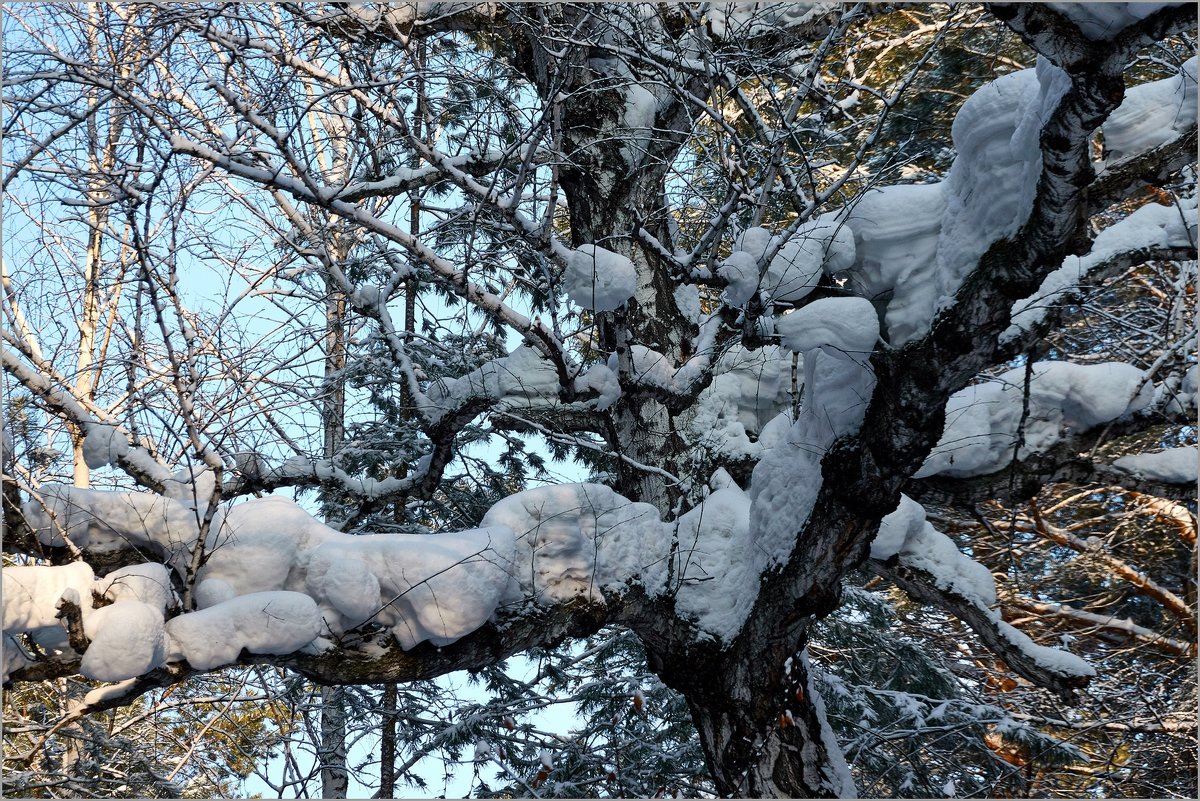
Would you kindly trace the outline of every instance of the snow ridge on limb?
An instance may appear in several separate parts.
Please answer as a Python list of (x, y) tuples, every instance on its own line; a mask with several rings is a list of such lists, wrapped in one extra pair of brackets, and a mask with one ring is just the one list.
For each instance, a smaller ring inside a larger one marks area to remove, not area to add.
[(959, 551), (951, 539), (928, 523), (923, 507), (902, 494), (899, 508), (881, 521), (879, 532), (871, 546), (871, 567), (878, 574), (892, 581), (916, 600), (937, 606), (954, 615), (971, 627), (985, 644), (1021, 676), (1056, 693), (1067, 700), (1095, 674), (1095, 669), (1082, 659), (1061, 649), (1036, 644), (1031, 638), (1003, 620), (996, 609), (996, 591), (991, 572)]
[(1197, 126), (1197, 58), (1193, 56), (1182, 64), (1175, 76), (1135, 86), (1127, 90), (1124, 100), (1113, 112), (1103, 126), (1105, 169), (1117, 168), (1128, 160), (1165, 144)]
[[(397, 196), (435, 184), (445, 179), (445, 173), (442, 164), (456, 168), (473, 177), (480, 178), (489, 174), (511, 159), (513, 154), (507, 151), (491, 151), (484, 153), (469, 151), (458, 155), (445, 157), (445, 161), (419, 168), (400, 168), (377, 180), (348, 182), (337, 196), (338, 200), (355, 202), (374, 197)], [(547, 162), (551, 155), (549, 151), (526, 147), (517, 154), (521, 159), (530, 158), (535, 163)]]
[(87, 434), (104, 441), (102, 446), (94, 445), (91, 454), (92, 461), (116, 464), (139, 484), (157, 491), (163, 491), (164, 482), (170, 479), (170, 471), (152, 457), (148, 451), (130, 440), (124, 430), (111, 421), (100, 419), (102, 412), (91, 404), (74, 397), (69, 391), (55, 387), (50, 378), (33, 369), (6, 346), (0, 348), (0, 360), (4, 370), (14, 376), (23, 387), (39, 398), (51, 409), (80, 425)]
[(1186, 198), (1176, 207), (1151, 203), (1143, 206), (1099, 233), (1086, 256), (1067, 256), (1060, 268), (1047, 276), (1036, 294), (1014, 304), (1012, 311), (1012, 322), (1000, 338), (1006, 345), (1039, 324), (1050, 310), (1077, 295), (1081, 287), (1091, 276), (1113, 264), (1136, 263), (1156, 254), (1194, 256), (1196, 239), (1196, 198)]
[(980, 258), (995, 242), (1013, 236), (1029, 218), (1042, 166), (1039, 135), (1050, 113), (1066, 91), (1070, 81), (1062, 70), (1041, 58), (1037, 67), (1003, 76), (979, 89), (958, 109), (951, 132), (958, 153), (947, 176), (937, 184), (899, 185), (873, 190), (847, 208), (823, 217), (825, 227), (838, 231), (836, 258), (825, 258), (824, 271), (848, 277), (851, 290), (870, 299), (889, 296), (884, 317), (888, 341), (896, 348), (925, 335), (937, 312), (947, 307)]
[(1141, 477), (1177, 484), (1195, 485), (1198, 475), (1198, 457), (1196, 445), (1169, 449), (1158, 452), (1121, 456), (1111, 464), (1113, 468)]
[(783, 346), (802, 354), (804, 369), (804, 393), (799, 414), (779, 445), (765, 452), (761, 461), (755, 466), (751, 481), (751, 527), (756, 539), (756, 552), (765, 559), (762, 569), (787, 563), (797, 545), (795, 532), (804, 526), (822, 486), (822, 459), (837, 440), (858, 430), (875, 386), (875, 377), (868, 360), (880, 330), (874, 307), (864, 298), (850, 297), (820, 299), (782, 318), (777, 322)]
[[(1161, 183), (1194, 159), (1197, 120), (1196, 101), (1196, 57), (1186, 60), (1175, 76), (1129, 88), (1123, 100), (1104, 123), (1105, 157), (1097, 166), (1098, 176), (1088, 192), (1088, 213), (1100, 212), (1146, 182)], [(1076, 296), (1079, 286), (1086, 280), (1109, 269), (1153, 258), (1196, 258), (1196, 198), (1184, 196), (1175, 207), (1149, 203), (1099, 233), (1084, 256), (1068, 255), (1059, 269), (1047, 275), (1037, 293), (1013, 305), (1011, 326), (1002, 335), (1002, 342), (1011, 347), (1022, 340), (1022, 334), (1037, 335), (1048, 311)]]

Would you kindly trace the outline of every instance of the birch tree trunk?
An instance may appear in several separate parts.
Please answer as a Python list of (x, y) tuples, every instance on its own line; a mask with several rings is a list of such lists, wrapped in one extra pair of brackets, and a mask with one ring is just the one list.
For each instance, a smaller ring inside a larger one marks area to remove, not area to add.
[[(335, 458), (344, 438), (345, 422), (345, 384), (343, 373), (346, 363), (345, 321), (346, 305), (344, 296), (331, 282), (327, 281), (325, 382), (324, 421), (325, 458)], [(341, 686), (320, 686), (320, 742), (318, 753), (321, 775), (322, 798), (346, 798), (348, 791), (347, 751), (346, 747), (347, 725), (345, 688)]]

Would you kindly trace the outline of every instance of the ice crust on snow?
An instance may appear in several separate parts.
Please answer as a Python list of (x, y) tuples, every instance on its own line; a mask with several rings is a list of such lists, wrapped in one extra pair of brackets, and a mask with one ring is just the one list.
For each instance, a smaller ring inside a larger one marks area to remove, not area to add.
[[(1113, 362), (1093, 365), (1079, 365), (1067, 362), (1040, 362), (1035, 365), (1029, 391), (1029, 416), (1024, 422), (1024, 441), (1017, 459), (1049, 450), (1069, 432), (1079, 432), (1144, 408), (1152, 401), (1153, 389), (1144, 379), (1142, 371), (1131, 365)], [(946, 425), (941, 439), (915, 477), (919, 478), (941, 474), (954, 477), (980, 476), (1001, 469), (1012, 460), (1021, 422), (1026, 368), (1018, 368), (1008, 371), (995, 380), (971, 386), (952, 395), (946, 406)]]
[(1113, 462), (1113, 467), (1128, 473), (1142, 478), (1176, 484), (1196, 484), (1198, 477), (1198, 462), (1200, 458), (1195, 445), (1168, 449), (1158, 452), (1122, 456)]
[(614, 310), (633, 297), (636, 291), (636, 269), (632, 261), (624, 256), (588, 243), (569, 253), (563, 277), (563, 286), (569, 298), (582, 308), (603, 312)]
[(1127, 90), (1123, 101), (1102, 126), (1106, 166), (1166, 143), (1197, 124), (1197, 58), (1194, 56), (1183, 63), (1178, 74), (1168, 78), (1132, 87)]

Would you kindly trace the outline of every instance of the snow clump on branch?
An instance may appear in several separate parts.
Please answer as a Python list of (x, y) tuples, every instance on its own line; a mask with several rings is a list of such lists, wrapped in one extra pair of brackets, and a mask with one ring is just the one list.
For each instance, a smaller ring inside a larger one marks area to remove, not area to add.
[(1118, 163), (1124, 158), (1136, 155), (1166, 143), (1197, 123), (1197, 58), (1194, 56), (1183, 63), (1175, 76), (1129, 88), (1121, 105), (1109, 116), (1103, 127), (1105, 163)]
[[(501, 500), (487, 513), (480, 529), (429, 536), (395, 534), (351, 536), (327, 527), (288, 498), (266, 497), (237, 504), (216, 518), (205, 543), (206, 560), (196, 579), (195, 609), (165, 620), (167, 611), (178, 606), (166, 566), (154, 563), (123, 569), (98, 580), (83, 561), (58, 568), (40, 565), (4, 568), (4, 633), (45, 632), (58, 649), (66, 651), (58, 611), (64, 597), (79, 606), (90, 645), (83, 651), (82, 674), (111, 682), (141, 675), (169, 661), (184, 659), (199, 670), (234, 662), (243, 649), (264, 655), (324, 648), (325, 641), (370, 621), (385, 626), (405, 650), (425, 641), (445, 647), (479, 628), (502, 610), (514, 611), (528, 603), (557, 603), (580, 597), (601, 605), (638, 583), (652, 596), (665, 588), (668, 541), (654, 507), (629, 501), (603, 485), (573, 484), (533, 489)], [(71, 513), (62, 530), (36, 501), (26, 505), (25, 513), (35, 534), (47, 544), (64, 544), (64, 535), (75, 547), (104, 550), (120, 543), (160, 550), (183, 580), (199, 533), (195, 507), (156, 495), (46, 486), (43, 493), (60, 513)], [(113, 603), (92, 609), (93, 592)]]
[(826, 213), (800, 226), (761, 271), (759, 266), (769, 248), (779, 241), (763, 228), (750, 228), (740, 235), (717, 271), (726, 283), (723, 299), (727, 306), (740, 308), (758, 292), (764, 303), (795, 303), (814, 291), (824, 272), (844, 283), (847, 289), (881, 306), (887, 340), (896, 347), (925, 335), (936, 313), (950, 304), (966, 275), (996, 241), (1013, 236), (1028, 219), (1042, 167), (1039, 133), (1048, 116), (1070, 84), (1064, 71), (1042, 59), (1035, 68), (1014, 72), (988, 84), (968, 98), (955, 117), (951, 132), (957, 155), (944, 181), (923, 185), (898, 185), (872, 190), (842, 210)]
[(1023, 419), (1026, 372), (1024, 366), (1008, 371), (995, 380), (971, 386), (954, 394), (947, 403), (944, 433), (915, 478), (939, 475), (966, 477), (983, 475), (1000, 470), (1013, 459), (1019, 435), (1022, 439), (1018, 459), (1045, 452), (1069, 433), (1078, 433), (1145, 408), (1153, 400), (1153, 386), (1135, 366), (1114, 362), (1091, 365), (1079, 365), (1067, 362), (1041, 362), (1034, 365), (1028, 385), (1029, 414)]
[(1113, 467), (1139, 477), (1176, 484), (1195, 484), (1198, 476), (1198, 454), (1196, 446), (1185, 446), (1152, 453), (1125, 455), (1113, 462)]
[(1126, 28), (1165, 8), (1177, 5), (1180, 3), (1146, 2), (1047, 2), (1047, 6), (1070, 19), (1084, 36), (1093, 40), (1107, 41), (1116, 37)]
[(600, 312), (615, 310), (633, 297), (636, 291), (636, 269), (632, 261), (624, 256), (588, 243), (569, 253), (563, 279), (564, 288), (569, 298), (582, 308)]

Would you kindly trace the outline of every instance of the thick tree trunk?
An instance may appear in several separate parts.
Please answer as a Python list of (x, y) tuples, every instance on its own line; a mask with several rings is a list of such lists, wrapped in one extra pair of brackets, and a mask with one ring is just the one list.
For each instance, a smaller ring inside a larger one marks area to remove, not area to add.
[[(527, 31), (515, 25), (516, 64), (549, 103), (568, 96), (555, 123), (565, 159), (557, 174), (568, 205), (572, 245), (593, 244), (631, 258), (637, 269), (637, 293), (622, 309), (595, 315), (600, 346), (628, 368), (630, 344), (635, 342), (656, 348), (674, 367), (682, 361), (691, 324), (680, 315), (673, 295), (675, 284), (666, 268), (638, 242), (638, 230), (663, 219), (663, 186), (667, 172), (694, 125), (679, 96), (660, 97), (654, 121), (654, 138), (645, 142), (632, 135), (622, 119), (631, 82), (636, 83), (636, 76), (612, 73), (605, 60), (579, 46), (549, 50), (542, 29)], [(654, 465), (669, 474), (681, 467), (681, 447), (673, 433), (672, 415), (661, 399), (633, 385), (627, 372), (622, 377), (622, 395), (605, 436), (612, 451), (623, 458), (612, 465), (619, 477), (618, 491), (632, 499), (653, 504), (664, 514), (671, 512), (678, 493), (665, 474), (638, 468), (637, 464)], [(604, 28), (594, 7), (545, 7), (545, 15), (574, 38)], [(680, 87), (698, 92), (699, 86)]]
[[(661, 102), (655, 120), (655, 153), (630, 166), (619, 132), (627, 78), (615, 81), (607, 92), (599, 89), (608, 78), (582, 63), (566, 68), (538, 48), (536, 37), (530, 37), (529, 61), (524, 69), (546, 95), (563, 89), (550, 78), (566, 70), (586, 88), (563, 110), (561, 135), (567, 162), (560, 169), (562, 187), (568, 201), (573, 245), (593, 243), (631, 258), (638, 270), (637, 293), (622, 309), (596, 315), (601, 348), (616, 354), (623, 391), (607, 435), (611, 449), (625, 459), (615, 464), (619, 491), (631, 499), (654, 504), (664, 516), (672, 515), (680, 493), (666, 475), (638, 468), (638, 464), (651, 465), (682, 475), (686, 450), (677, 437), (669, 400), (638, 384), (630, 363), (630, 343), (642, 343), (662, 353), (673, 368), (689, 358), (694, 326), (679, 313), (670, 269), (639, 244), (637, 229), (655, 230), (651, 221), (660, 217), (666, 171), (692, 125), (685, 108), (674, 98)], [(754, 626), (724, 653), (695, 643), (668, 608), (652, 613), (661, 622), (639, 632), (646, 641), (652, 668), (685, 696), (701, 738), (708, 766), (721, 795), (739, 797), (844, 797), (855, 793), (847, 772), (829, 768), (844, 763), (809, 684), (807, 667), (799, 654), (805, 643), (803, 625), (790, 625), (784, 633), (766, 625)], [(659, 241), (670, 242), (664, 230)]]
[(758, 798), (853, 797), (855, 789), (824, 716), (823, 706), (811, 680), (807, 659), (802, 651), (775, 663), (769, 659), (777, 648), (763, 641), (757, 659), (732, 649), (703, 660), (704, 669), (697, 669), (697, 654), (656, 666), (666, 682), (684, 695), (697, 728), (708, 766), (720, 796)]

